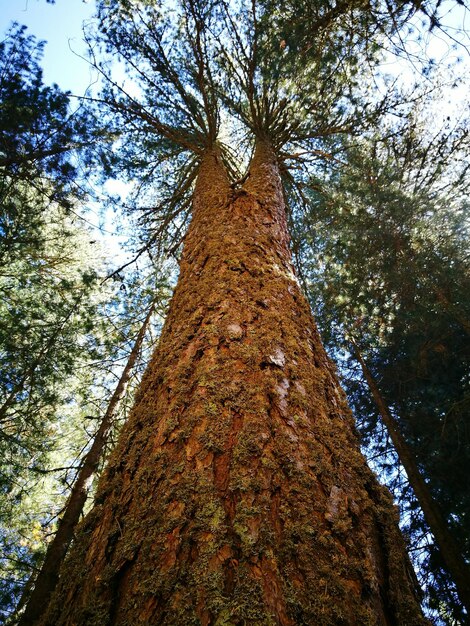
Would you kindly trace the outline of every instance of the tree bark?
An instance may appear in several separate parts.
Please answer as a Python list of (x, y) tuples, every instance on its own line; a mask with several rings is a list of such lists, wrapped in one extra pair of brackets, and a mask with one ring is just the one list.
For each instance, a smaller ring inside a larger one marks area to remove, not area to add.
[(470, 569), (466, 563), (458, 546), (448, 528), (447, 523), (427, 484), (422, 476), (413, 454), (399, 429), (395, 419), (391, 413), (363, 357), (355, 340), (350, 337), (354, 355), (361, 367), (363, 374), (375, 403), (392, 441), (401, 463), (404, 468), (411, 486), (421, 508), (425, 519), (435, 539), (442, 557), (450, 575), (455, 583), (459, 598), (466, 610), (470, 615)]
[(155, 306), (154, 300), (139, 331), (128, 359), (90, 448), (83, 460), (65, 507), (64, 512), (58, 523), (57, 531), (53, 539), (48, 545), (44, 561), (35, 581), (33, 590), (26, 603), (26, 607), (19, 620), (19, 626), (29, 626), (37, 622), (46, 609), (50, 598), (57, 584), (60, 569), (72, 540), (89, 492), (118, 409), (126, 390), (144, 340)]
[(259, 141), (244, 188), (232, 192), (217, 149), (208, 150), (202, 161), (194, 195), (193, 218), (185, 242), (180, 276), (158, 347), (143, 380), (136, 404), (99, 486), (97, 505), (85, 520), (43, 624), (58, 626), (190, 625), (215, 625), (416, 626), (425, 624), (416, 595), (416, 583), (397, 525), (397, 515), (389, 495), (377, 482), (360, 453), (353, 420), (293, 272), (282, 189), (275, 155), (268, 144)]

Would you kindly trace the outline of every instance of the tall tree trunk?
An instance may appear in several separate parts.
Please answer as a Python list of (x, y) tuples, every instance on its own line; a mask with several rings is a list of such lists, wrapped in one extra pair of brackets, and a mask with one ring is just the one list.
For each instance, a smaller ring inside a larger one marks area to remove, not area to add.
[(397, 526), (397, 515), (389, 495), (377, 482), (360, 453), (350, 411), (320, 341), (308, 305), (293, 274), (282, 189), (276, 159), (268, 143), (258, 143), (245, 187), (232, 192), (217, 149), (208, 151), (202, 161), (194, 195), (193, 219), (186, 238), (180, 276), (160, 342), (142, 383), (134, 409), (100, 483), (96, 508), (86, 517), (43, 624), (52, 626), (153, 625), (336, 625), (413, 626), (425, 624), (415, 593), (415, 581)]
[(399, 458), (404, 468), (411, 486), (422, 510), (425, 519), (435, 539), (442, 557), (450, 575), (455, 583), (460, 600), (470, 616), (470, 569), (463, 558), (461, 552), (450, 531), (438, 505), (434, 499), (428, 486), (422, 476), (413, 454), (399, 429), (395, 419), (391, 413), (369, 369), (355, 340), (350, 337), (354, 355), (361, 367), (363, 374), (375, 403), (392, 441)]
[(137, 336), (127, 361), (91, 446), (84, 458), (61, 517), (54, 538), (48, 545), (44, 561), (35, 581), (33, 590), (26, 603), (26, 607), (19, 621), (19, 626), (29, 626), (37, 622), (46, 609), (50, 598), (57, 584), (60, 568), (74, 535), (75, 530), (87, 499), (88, 493), (105, 447), (115, 418), (122, 399), (125, 393), (143, 343), (152, 316), (155, 308), (155, 301), (153, 301)]

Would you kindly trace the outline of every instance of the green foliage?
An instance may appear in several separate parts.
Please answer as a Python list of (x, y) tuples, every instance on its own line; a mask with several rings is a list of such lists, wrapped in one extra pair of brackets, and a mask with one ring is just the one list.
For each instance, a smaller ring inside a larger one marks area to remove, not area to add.
[(61, 91), (56, 85), (46, 87), (42, 82), (42, 71), (39, 65), (45, 42), (37, 42), (33, 36), (26, 34), (26, 27), (14, 24), (0, 44), (0, 100), (2, 104), (0, 111), (0, 165), (3, 186), (21, 181), (28, 181), (39, 192), (51, 200), (59, 201), (65, 206), (68, 201), (68, 195), (72, 190), (76, 196), (79, 191), (75, 184), (77, 164), (77, 150), (81, 148), (81, 158), (86, 157), (83, 149), (99, 137), (90, 109), (79, 107), (73, 112), (70, 107), (69, 95)]
[[(0, 579), (0, 620), (12, 611), (20, 593), (40, 562), (45, 546), (78, 467), (83, 451), (89, 444), (107, 404), (149, 301), (161, 292), (162, 307), (168, 295), (167, 280), (164, 276), (155, 286), (155, 267), (142, 268), (138, 278), (127, 273), (103, 283), (108, 270), (104, 251), (81, 217), (84, 184), (77, 177), (78, 149), (88, 145), (92, 132), (96, 138), (94, 121), (81, 110), (71, 115), (67, 96), (56, 87), (43, 86), (39, 63), (42, 47), (20, 27), (14, 27), (0, 46), (0, 125), (1, 129), (0, 152)], [(132, 399), (133, 384), (115, 425), (117, 430)], [(137, 381), (142, 368), (142, 362), (135, 374)], [(147, 358), (148, 346), (141, 357)]]
[(378, 98), (369, 89), (386, 36), (390, 36), (413, 7), (405, 3), (383, 10), (377, 3), (372, 14), (366, 13), (361, 3), (340, 3), (335, 7), (323, 2), (317, 6), (291, 1), (276, 7), (265, 1), (251, 3), (214, 0), (170, 2), (105, 0), (98, 3), (98, 31), (87, 36), (100, 47), (90, 49), (91, 60), (103, 78), (103, 90), (96, 102), (102, 116), (108, 111), (108, 132), (119, 138), (113, 150), (101, 153), (105, 173), (124, 178), (135, 186), (127, 201), (129, 211), (138, 213), (142, 236), (141, 251), (157, 244), (159, 252), (177, 250), (189, 218), (192, 191), (199, 161), (204, 148), (217, 143), (234, 179), (240, 178), (239, 169), (245, 165), (255, 137), (269, 139), (285, 164), (286, 176), (297, 180), (296, 170), (323, 156), (325, 141), (332, 136), (359, 132), (370, 125), (379, 115), (396, 104), (390, 93)]
[[(305, 239), (298, 247), (305, 278), (323, 335), (334, 355), (349, 350), (348, 335), (355, 338), (407, 440), (463, 554), (468, 558), (470, 546), (469, 526), (470, 502), (467, 474), (469, 460), (468, 413), (470, 394), (468, 371), (470, 357), (469, 326), (470, 314), (468, 261), (466, 251), (468, 232), (466, 223), (468, 186), (468, 130), (462, 122), (451, 126), (448, 119), (440, 130), (431, 132), (414, 111), (401, 125), (384, 129), (372, 137), (349, 146), (345, 152), (346, 160), (321, 188), (316, 180), (316, 191), (309, 191), (313, 208), (305, 217), (304, 225), (310, 233), (310, 244)], [(380, 436), (377, 411), (371, 403), (368, 388), (359, 382), (354, 362), (341, 361), (350, 397), (376, 466), (394, 481), (397, 476), (386, 439)], [(454, 595), (437, 547), (432, 545), (427, 555), (419, 554), (418, 562), (427, 580), (428, 601), (437, 611), (447, 604), (456, 619), (462, 619), (461, 609)], [(403, 482), (399, 480), (398, 497), (402, 503), (412, 541), (419, 545), (428, 530)]]
[(228, 45), (220, 46), (220, 64), (225, 76), (221, 92), (223, 101), (257, 137), (268, 138), (279, 151), (285, 146), (290, 153), (299, 149), (314, 150), (325, 136), (334, 133), (351, 132), (353, 119), (356, 124), (362, 119), (367, 120), (365, 98), (361, 100), (362, 115), (357, 115), (358, 67), (360, 63), (376, 64), (378, 47), (372, 36), (366, 38), (358, 23), (365, 11), (359, 11), (354, 19), (355, 2), (337, 3), (336, 7), (329, 7), (327, 3), (284, 2), (280, 4), (262, 2), (236, 2), (235, 14), (232, 4), (222, 3)]

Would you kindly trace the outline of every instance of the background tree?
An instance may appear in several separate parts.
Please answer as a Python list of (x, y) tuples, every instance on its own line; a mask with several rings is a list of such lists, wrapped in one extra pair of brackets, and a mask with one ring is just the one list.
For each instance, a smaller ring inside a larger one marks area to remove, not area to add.
[[(347, 167), (338, 166), (338, 175), (332, 175), (327, 185), (317, 183), (310, 193), (315, 210), (307, 217), (313, 237), (314, 254), (309, 265), (304, 256), (302, 265), (325, 337), (332, 351), (351, 350), (347, 336), (354, 336), (371, 372), (441, 510), (464, 558), (468, 560), (468, 498), (464, 475), (468, 460), (466, 410), (468, 391), (464, 372), (468, 366), (468, 272), (465, 251), (465, 196), (468, 184), (468, 130), (464, 123), (449, 124), (429, 133), (414, 112), (406, 121), (367, 141), (351, 146)], [(382, 472), (390, 462), (386, 441), (377, 434), (377, 409), (370, 404), (370, 389), (361, 385), (355, 373), (347, 386), (375, 460), (380, 465), (378, 450), (384, 451)], [(449, 585), (437, 544), (433, 544), (429, 553), (420, 559), (432, 574), (428, 588), (432, 606), (441, 607), (444, 596), (451, 603), (456, 619), (463, 619), (455, 602), (447, 591)], [(407, 485), (401, 483), (399, 498), (407, 512), (411, 537), (422, 536), (428, 532), (421, 518), (409, 511), (417, 506), (406, 493)], [(448, 475), (456, 477), (450, 484)]]
[[(84, 148), (95, 142), (100, 134), (91, 114), (91, 109), (82, 106), (71, 110), (69, 94), (61, 91), (57, 85), (47, 86), (43, 84), (40, 62), (45, 42), (38, 42), (33, 36), (26, 33), (26, 27), (14, 23), (0, 45), (0, 94), (2, 105), (0, 116), (0, 166), (2, 173), (3, 195), (7, 190), (7, 186), (20, 182), (27, 183), (46, 199), (58, 201), (64, 206), (80, 193), (77, 183), (77, 161), (73, 159), (80, 151), (82, 164), (86, 165)], [(4, 197), (1, 205), (6, 206)]]
[[(1, 619), (8, 617), (27, 581), (32, 580), (81, 460), (82, 453), (93, 436), (127, 357), (126, 353), (149, 297), (155, 298), (157, 290), (162, 304), (166, 298), (164, 273), (155, 288), (155, 266), (141, 270), (138, 279), (127, 273), (103, 282), (110, 269), (97, 236), (82, 218), (85, 190), (91, 187), (80, 176), (81, 168), (89, 163), (83, 149), (105, 134), (97, 131), (91, 113), (82, 107), (72, 112), (68, 96), (57, 87), (44, 86), (39, 64), (43, 47), (21, 27), (13, 26), (0, 46), (0, 237), (0, 465)], [(112, 427), (118, 429), (132, 396), (131, 392)], [(142, 371), (139, 363), (135, 377)]]

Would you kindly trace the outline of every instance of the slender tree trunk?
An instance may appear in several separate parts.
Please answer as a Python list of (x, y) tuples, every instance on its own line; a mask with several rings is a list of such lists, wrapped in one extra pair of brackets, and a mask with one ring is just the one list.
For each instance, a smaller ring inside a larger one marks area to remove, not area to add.
[(414, 590), (416, 584), (397, 525), (397, 515), (388, 493), (379, 485), (360, 454), (353, 421), (331, 365), (323, 349), (307, 303), (294, 276), (290, 256), (284, 203), (276, 159), (268, 144), (259, 142), (243, 189), (231, 191), (218, 151), (211, 150), (203, 157), (194, 195), (193, 219), (186, 238), (179, 280), (160, 342), (147, 371), (132, 414), (100, 482), (96, 506), (83, 523), (43, 623), (52, 626), (207, 625), (410, 626), (425, 625)]
[(84, 458), (76, 478), (53, 540), (49, 543), (43, 564), (36, 578), (33, 590), (26, 603), (26, 608), (19, 621), (19, 626), (29, 626), (37, 622), (46, 609), (51, 595), (56, 587), (59, 576), (59, 571), (74, 535), (75, 530), (87, 499), (88, 493), (90, 488), (121, 401), (125, 393), (144, 340), (155, 306), (155, 300), (151, 305), (146, 317), (139, 331), (128, 359), (91, 446)]
[(446, 522), (426, 483), (423, 478), (413, 455), (385, 401), (363, 357), (355, 340), (350, 336), (351, 345), (356, 359), (359, 363), (375, 403), (388, 432), (421, 508), (425, 519), (436, 541), (445, 564), (456, 586), (460, 600), (470, 616), (470, 569), (463, 558), (458, 546), (449, 530)]

